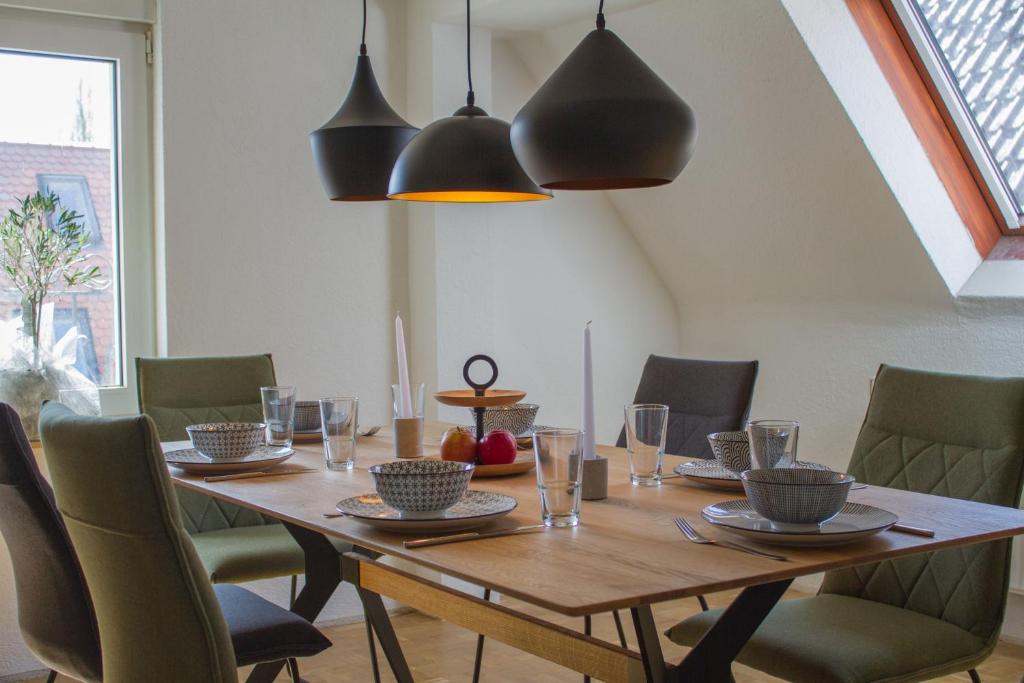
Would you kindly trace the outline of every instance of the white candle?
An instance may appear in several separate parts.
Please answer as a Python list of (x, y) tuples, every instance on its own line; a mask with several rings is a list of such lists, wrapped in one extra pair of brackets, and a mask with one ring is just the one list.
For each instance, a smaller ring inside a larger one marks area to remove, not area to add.
[(398, 417), (403, 418), (413, 417), (413, 413), (410, 389), (407, 358), (403, 323), (401, 317), (397, 314), (395, 322), (397, 351), (399, 392), (400, 396), (399, 413)]
[(596, 441), (594, 431), (594, 404), (590, 324), (589, 320), (583, 331), (583, 366), (582, 411), (583, 451), (584, 459), (596, 459)]

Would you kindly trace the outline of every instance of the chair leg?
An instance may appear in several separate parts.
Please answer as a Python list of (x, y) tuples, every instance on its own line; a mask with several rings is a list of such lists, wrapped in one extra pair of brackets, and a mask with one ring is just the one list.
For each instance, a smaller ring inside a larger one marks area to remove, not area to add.
[(292, 683), (301, 683), (301, 679), (299, 675), (297, 660), (294, 658), (290, 658), (286, 660), (286, 662), (291, 682)]
[(703, 611), (709, 611), (709, 606), (704, 596), (702, 595), (696, 595), (697, 599), (702, 610)]
[(54, 683), (56, 680), (58, 674), (55, 670), (51, 670), (48, 675), (46, 681), (46, 683)]
[(628, 650), (628, 645), (620, 615), (618, 610), (613, 610), (613, 617), (621, 647)]
[(297, 594), (297, 575), (291, 575), (289, 607), (293, 606), (295, 602)]
[[(482, 634), (478, 636), (475, 655), (473, 675), (472, 679), (473, 683), (479, 683), (482, 660), (483, 649), (485, 637)], [(484, 588), (483, 599), (486, 601), (490, 601), (491, 591), (489, 588)]]
[(374, 683), (380, 683), (380, 678), (379, 665), (377, 657), (374, 636), (372, 626), (369, 620), (365, 620), (370, 660)]
[(970, 669), (968, 673), (971, 679), (972, 683), (981, 683), (981, 677), (975, 669)]

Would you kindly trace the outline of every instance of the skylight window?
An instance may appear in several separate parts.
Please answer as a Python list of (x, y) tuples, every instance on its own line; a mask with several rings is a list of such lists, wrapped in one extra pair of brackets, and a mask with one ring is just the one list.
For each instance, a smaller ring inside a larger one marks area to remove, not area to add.
[(948, 114), (960, 135), (965, 154), (971, 157), (979, 180), (985, 185), (1008, 230), (1021, 229), (1024, 203), (1024, 0), (892, 0), (892, 4), (916, 48), (921, 64), (930, 76), (936, 95), (942, 99)]

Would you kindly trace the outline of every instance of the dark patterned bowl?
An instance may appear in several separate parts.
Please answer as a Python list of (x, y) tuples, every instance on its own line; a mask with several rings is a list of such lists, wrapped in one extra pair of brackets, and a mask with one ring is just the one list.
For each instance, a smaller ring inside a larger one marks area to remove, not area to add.
[(264, 441), (266, 427), (265, 423), (204, 423), (185, 427), (193, 446), (197, 451), (213, 460), (239, 459), (251, 455)]
[(711, 433), (707, 437), (716, 461), (726, 469), (737, 474), (751, 468), (750, 446), (748, 436), (745, 431), (728, 431)]
[(403, 518), (418, 519), (442, 517), (445, 511), (459, 501), (466, 493), (475, 465), (471, 463), (435, 460), (409, 460), (388, 462), (372, 466), (368, 470), (374, 480), (378, 496), (387, 505), (399, 511)]
[(855, 479), (847, 474), (824, 470), (802, 469), (759, 469), (741, 472), (740, 477), (749, 502), (756, 511), (771, 522), (798, 525), (816, 525), (828, 521), (841, 511), (846, 502), (849, 491)]
[[(483, 421), (485, 434), (491, 431), (500, 430), (506, 430), (517, 436), (527, 433), (531, 430), (540, 407), (536, 404), (518, 403), (510, 405), (497, 407), (489, 407), (485, 409)], [(470, 413), (474, 415), (475, 421), (475, 414), (471, 408)]]
[(294, 416), (294, 431), (307, 432), (321, 429), (321, 416), (320, 412), (319, 401), (298, 401), (295, 403)]

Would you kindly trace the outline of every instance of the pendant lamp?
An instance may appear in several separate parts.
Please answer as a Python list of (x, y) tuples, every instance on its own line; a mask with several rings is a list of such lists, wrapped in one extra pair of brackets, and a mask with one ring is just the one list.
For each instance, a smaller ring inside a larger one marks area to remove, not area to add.
[(332, 201), (372, 201), (387, 200), (388, 183), (394, 163), (400, 153), (418, 131), (398, 115), (387, 102), (374, 76), (365, 44), (366, 24), (366, 0), (363, 0), (363, 16), (362, 39), (354, 76), (347, 96), (336, 114), (319, 129), (309, 135), (314, 158), (324, 189)]
[(605, 28), (602, 0), (598, 10), (596, 29), (590, 32), (515, 116), (511, 129), (511, 143), (517, 158), (529, 175), (544, 189), (599, 190), (660, 186), (675, 179), (692, 156), (697, 130), (693, 110), (613, 32)]
[(538, 187), (525, 173), (514, 155), (510, 143), (510, 125), (505, 121), (491, 117), (474, 103), (470, 53), (470, 4), (467, 0), (467, 65), (468, 85), (467, 104), (449, 117), (438, 120), (425, 127), (400, 154), (392, 172), (388, 194), (389, 198), (417, 201), (478, 203), (483, 202), (510, 202), (551, 199), (551, 192)]

